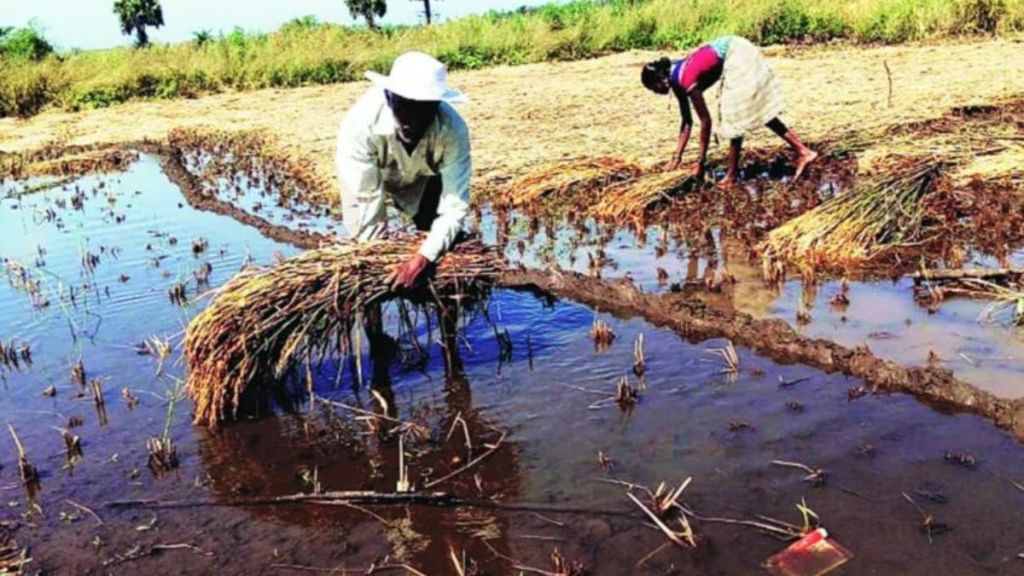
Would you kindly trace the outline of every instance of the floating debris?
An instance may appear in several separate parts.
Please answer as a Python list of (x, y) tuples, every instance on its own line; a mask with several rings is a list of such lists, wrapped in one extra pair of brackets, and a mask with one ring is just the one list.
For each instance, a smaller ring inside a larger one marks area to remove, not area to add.
[(868, 390), (865, 386), (861, 385), (860, 386), (852, 387), (847, 391), (848, 399), (850, 401), (858, 399), (868, 394)]
[(745, 421), (730, 421), (728, 425), (729, 431), (732, 432), (753, 431), (754, 427), (749, 423)]
[(771, 464), (779, 466), (797, 468), (808, 473), (802, 480), (810, 483), (814, 486), (820, 486), (824, 485), (827, 477), (827, 472), (823, 469), (813, 468), (803, 463), (777, 460), (773, 460)]
[(978, 467), (979, 463), (977, 459), (973, 454), (957, 452), (944, 452), (944, 461), (969, 469), (975, 469)]
[(900, 494), (910, 503), (911, 503), (921, 516), (922, 520), (919, 528), (921, 532), (927, 535), (929, 543), (932, 543), (934, 535), (939, 535), (948, 532), (953, 529), (950, 525), (937, 521), (933, 514), (928, 513), (907, 493), (904, 492)]
[(128, 409), (131, 410), (135, 408), (140, 402), (140, 399), (133, 392), (130, 388), (126, 386), (122, 390), (122, 397)]

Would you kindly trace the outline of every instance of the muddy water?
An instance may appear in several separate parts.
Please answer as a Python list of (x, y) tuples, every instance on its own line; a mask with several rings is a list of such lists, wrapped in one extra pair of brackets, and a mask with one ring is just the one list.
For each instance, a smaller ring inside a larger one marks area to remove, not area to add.
[[(506, 556), (525, 566), (550, 570), (549, 557), (555, 546), (597, 574), (749, 574), (784, 544), (746, 528), (694, 522), (702, 543), (695, 552), (668, 548), (637, 564), (664, 543), (611, 478), (653, 485), (693, 478), (684, 499), (698, 514), (748, 519), (760, 514), (799, 524), (798, 502), (804, 499), (834, 536), (857, 556), (837, 574), (1016, 573), (1022, 569), (1020, 533), (1024, 496), (1010, 481), (1024, 482), (1024, 452), (1016, 442), (978, 417), (945, 415), (904, 396), (848, 397), (858, 382), (797, 366), (779, 366), (740, 349), (740, 374), (724, 375), (716, 341), (691, 343), (637, 320), (603, 317), (618, 335), (609, 350), (597, 351), (586, 334), (596, 313), (577, 304), (544, 302), (524, 293), (498, 292), (489, 305), (489, 317), (512, 341), (512, 358), (504, 358), (495, 341), (494, 327), (482, 314), (468, 317), (458, 356), (450, 363), (422, 329), (417, 333), (429, 356), (418, 363), (411, 340), (402, 340), (402, 362), (370, 363), (373, 386), (399, 417), (426, 424), (430, 437), (405, 448), (411, 477), (422, 485), (497, 446), (477, 467), (437, 486), (475, 502), (459, 508), (379, 507), (367, 511), (334, 506), (254, 504), (251, 499), (306, 492), (317, 482), (323, 490), (394, 489), (398, 465), (397, 441), (377, 438), (347, 411), (321, 405), (209, 431), (191, 426), (187, 400), (173, 402), (169, 431), (177, 444), (181, 468), (159, 476), (146, 468), (145, 439), (163, 432), (176, 379), (185, 376), (175, 354), (158, 377), (156, 358), (137, 354), (136, 344), (153, 335), (176, 336), (202, 303), (184, 309), (169, 302), (167, 291), (177, 282), (187, 283), (190, 299), (198, 293), (193, 271), (210, 262), (214, 287), (247, 262), (266, 263), (295, 251), (225, 217), (192, 210), (160, 173), (156, 159), (146, 157), (117, 177), (87, 177), (67, 188), (0, 202), (3, 256), (23, 262), (39, 280), (50, 305), (36, 308), (24, 290), (0, 283), (1, 338), (31, 344), (33, 365), (4, 373), (0, 415), (16, 428), (43, 480), (34, 502), (18, 485), (13, 443), (4, 440), (5, 519), (19, 523), (15, 538), (30, 549), (33, 569), (48, 573), (273, 574), (406, 563), (427, 574), (454, 574), (448, 550), (464, 553), (491, 574), (516, 574)], [(318, 395), (372, 410), (374, 403), (367, 388), (353, 388), (349, 365), (327, 364), (314, 371)], [(633, 341), (643, 333), (647, 361), (640, 401), (628, 411), (602, 400), (633, 365)], [(101, 378), (106, 398), (106, 422), (68, 376), (69, 365), (81, 356), (89, 379)], [(85, 457), (67, 468), (58, 426), (80, 415)], [(929, 538), (919, 530), (921, 516), (899, 493), (906, 492), (954, 531)], [(645, 248), (635, 249), (627, 234), (617, 244), (635, 256), (607, 274), (630, 271), (656, 288), (657, 276), (643, 276)], [(798, 461), (829, 471), (825, 486), (812, 487), (798, 470), (770, 464), (773, 459)], [(125, 499), (185, 502), (174, 508), (111, 507), (104, 504)], [(974, 454), (980, 463), (974, 470), (945, 462), (945, 451)], [(141, 401), (131, 411), (120, 396), (126, 385)], [(101, 256), (92, 272), (81, 266), (86, 252)], [(598, 450), (615, 460), (610, 471), (597, 466)], [(79, 211), (73, 208), (75, 186), (86, 192)], [(663, 263), (678, 262), (679, 246), (672, 245)], [(207, 250), (194, 255), (192, 241), (208, 239)], [(685, 279), (686, 264), (677, 264), (672, 277)], [(918, 494), (944, 495), (946, 504), (935, 503)], [(73, 506), (71, 502), (93, 509), (101, 521)], [(41, 394), (51, 384), (57, 387), (54, 399)], [(80, 287), (73, 305), (67, 296), (72, 286)]]
[[(598, 273), (607, 278), (629, 276), (647, 292), (681, 289), (703, 290), (706, 283), (714, 280), (717, 271), (726, 271), (738, 281), (724, 284), (717, 301), (760, 318), (780, 317), (808, 336), (829, 339), (847, 346), (867, 345), (876, 355), (908, 366), (927, 365), (931, 351), (938, 355), (938, 365), (952, 370), (960, 378), (1004, 398), (1024, 397), (1024, 331), (1002, 322), (981, 319), (991, 302), (961, 298), (949, 299), (934, 311), (914, 301), (913, 280), (850, 282), (849, 306), (837, 307), (830, 301), (840, 290), (841, 282), (826, 282), (808, 289), (800, 279), (791, 279), (778, 289), (767, 289), (761, 280), (760, 262), (750, 262), (742, 245), (717, 233), (697, 244), (680, 239), (677, 230), (655, 225), (638, 232), (627, 229), (606, 230), (591, 221), (580, 227), (546, 223), (532, 232), (524, 216), (513, 214), (508, 218), (508, 257), (529, 266), (557, 266), (585, 273)], [(973, 253), (965, 267), (1024, 266), (1024, 249), (1019, 249), (1003, 265), (988, 255)], [(481, 219), (492, 240), (499, 239), (497, 230), (505, 229), (492, 213), (484, 212)], [(810, 316), (798, 322), (797, 313), (806, 310)]]

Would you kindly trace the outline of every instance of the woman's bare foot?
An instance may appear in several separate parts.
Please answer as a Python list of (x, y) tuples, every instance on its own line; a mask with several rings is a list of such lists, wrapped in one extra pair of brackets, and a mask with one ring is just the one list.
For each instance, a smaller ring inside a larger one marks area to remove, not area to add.
[(737, 185), (737, 180), (735, 175), (727, 173), (724, 177), (715, 184), (716, 187), (723, 189), (731, 189)]
[(805, 148), (802, 152), (799, 153), (796, 164), (796, 169), (794, 177), (794, 181), (798, 180), (802, 175), (809, 164), (818, 158), (819, 154), (809, 148)]

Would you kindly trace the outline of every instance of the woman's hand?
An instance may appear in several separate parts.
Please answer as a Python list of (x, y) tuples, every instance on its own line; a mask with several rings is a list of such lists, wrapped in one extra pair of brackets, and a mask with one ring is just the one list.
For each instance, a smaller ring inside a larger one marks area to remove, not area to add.
[(665, 164), (665, 171), (673, 171), (678, 170), (681, 166), (681, 160), (677, 157)]

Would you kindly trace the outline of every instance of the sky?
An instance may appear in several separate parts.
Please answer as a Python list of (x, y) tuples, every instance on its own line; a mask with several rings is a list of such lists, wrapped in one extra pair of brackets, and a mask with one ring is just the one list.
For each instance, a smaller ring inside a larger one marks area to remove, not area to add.
[[(192, 39), (194, 31), (205, 30), (229, 32), (238, 26), (248, 31), (272, 31), (288, 20), (305, 15), (314, 15), (321, 21), (349, 24), (353, 22), (343, 0), (162, 0), (165, 26), (151, 30), (150, 37), (153, 42), (178, 42)], [(60, 50), (102, 48), (131, 44), (131, 39), (120, 34), (118, 22), (112, 11), (113, 0), (0, 0), (0, 26), (24, 26), (33, 22), (42, 29), (47, 39)], [(552, 0), (432, 0), (432, 9), (442, 20), (495, 9), (506, 10), (548, 3)], [(381, 22), (391, 24), (415, 24), (422, 21), (423, 2), (414, 0), (388, 0), (388, 12)]]

